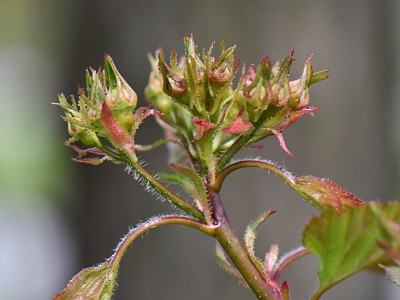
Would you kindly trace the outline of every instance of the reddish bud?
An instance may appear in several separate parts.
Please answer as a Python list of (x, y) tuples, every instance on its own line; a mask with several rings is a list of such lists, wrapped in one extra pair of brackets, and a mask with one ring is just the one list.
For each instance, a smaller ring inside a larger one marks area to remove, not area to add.
[(124, 152), (129, 156), (135, 160), (137, 160), (135, 155), (135, 151), (133, 141), (130, 136), (122, 126), (118, 122), (112, 114), (110, 109), (104, 101), (102, 106), (101, 121), (104, 128), (108, 134), (110, 138), (111, 143), (113, 143), (116, 147), (120, 149)]

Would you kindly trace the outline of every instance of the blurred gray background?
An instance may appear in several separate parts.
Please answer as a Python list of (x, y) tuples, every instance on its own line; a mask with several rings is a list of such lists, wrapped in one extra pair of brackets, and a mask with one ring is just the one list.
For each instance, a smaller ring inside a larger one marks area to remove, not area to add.
[[(218, 1), (133, 1), (89, 0), (51, 1), (47, 0), (2, 0), (0, 6), (0, 131), (2, 140), (0, 150), (0, 299), (48, 299), (64, 288), (69, 279), (82, 268), (95, 265), (105, 260), (129, 228), (153, 215), (171, 211), (169, 205), (155, 200), (118, 165), (107, 163), (97, 167), (77, 164), (70, 161), (73, 152), (58, 144), (67, 138), (66, 125), (59, 117), (61, 109), (48, 103), (57, 101), (57, 93), (76, 94), (76, 86), (85, 84), (84, 68), (101, 66), (104, 52), (110, 54), (124, 77), (138, 93), (141, 106), (146, 104), (143, 92), (150, 70), (146, 54), (161, 46), (167, 54), (173, 49), (183, 55), (183, 36), (193, 32), (196, 44), (207, 49), (212, 42), (224, 37), (227, 46), (237, 45), (236, 56), (248, 65), (268, 55), (273, 62), (284, 57), (294, 47), (297, 60), (293, 66), (293, 79), (299, 77), (305, 60), (314, 51), (313, 64), (315, 70), (330, 69), (330, 78), (311, 89), (311, 105), (321, 107), (314, 117), (306, 116), (284, 133), (286, 144), (295, 157), (289, 157), (281, 150), (274, 136), (263, 141), (264, 150), (250, 150), (240, 156), (263, 156), (284, 165), (297, 176), (309, 174), (329, 178), (364, 200), (390, 200), (399, 198), (399, 174), (400, 52), (400, 2), (394, 0), (306, 1), (286, 0)], [(254, 299), (253, 295), (217, 265), (214, 256), (214, 240), (191, 229), (175, 226), (167, 226), (155, 230), (134, 242), (121, 263), (115, 299)], [(265, 223), (256, 242), (256, 251), (261, 258), (272, 243), (278, 243), (283, 253), (301, 244), (301, 233), (308, 220), (316, 211), (299, 198), (282, 180), (259, 170), (244, 170), (229, 177), (222, 191), (223, 201), (237, 233), (241, 237), (248, 222), (263, 211), (274, 209), (278, 212)], [(334, 287), (321, 299), (400, 299), (400, 292), (380, 276), (364, 272)], [(293, 299), (307, 299), (317, 286), (317, 258), (309, 256), (293, 264), (282, 276), (290, 285)], [(139, 132), (138, 142), (144, 144), (156, 140), (162, 133), (149, 118)], [(162, 147), (143, 157), (155, 171), (164, 169), (166, 149)]]

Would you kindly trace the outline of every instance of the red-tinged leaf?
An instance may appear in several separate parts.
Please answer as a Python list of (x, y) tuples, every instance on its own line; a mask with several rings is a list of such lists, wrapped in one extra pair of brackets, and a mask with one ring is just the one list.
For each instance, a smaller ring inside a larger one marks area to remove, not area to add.
[(279, 248), (277, 244), (272, 244), (270, 247), (270, 251), (266, 253), (266, 254), (264, 262), (264, 271), (267, 277), (270, 278), (274, 275), (273, 272), (274, 271), (276, 262), (278, 258), (279, 252)]
[(342, 211), (326, 210), (319, 216), (313, 217), (305, 229), (303, 235), (303, 242), (304, 246), (317, 255), (320, 261), (318, 273), (320, 282), (317, 290), (311, 299), (319, 299), (324, 292), (339, 282), (360, 271), (369, 268), (378, 266), (377, 264), (384, 263), (390, 258), (386, 252), (380, 245), (380, 241), (386, 237), (386, 229), (381, 220), (389, 220), (400, 223), (400, 203), (394, 203), (384, 204), (368, 202), (361, 206), (348, 207)]
[(135, 158), (135, 150), (133, 142), (130, 136), (122, 126), (118, 122), (113, 116), (111, 111), (105, 102), (104, 102), (102, 106), (101, 121), (104, 128), (110, 137), (110, 141), (115, 147), (120, 149), (126, 153), (126, 154), (132, 158)]
[(164, 114), (155, 109), (151, 109), (148, 107), (141, 107), (137, 109), (136, 110), (134, 115), (135, 121), (135, 125), (137, 130), (137, 127), (148, 117), (152, 115), (158, 115), (160, 116)]
[(108, 159), (107, 157), (100, 158), (96, 157), (92, 157), (94, 158), (73, 158), (71, 159), (75, 162), (87, 164), (94, 165), (99, 165), (104, 162), (104, 161)]
[(332, 181), (326, 178), (320, 178), (312, 176), (302, 176), (294, 179), (295, 185), (294, 183), (293, 188), (306, 200), (318, 208), (325, 207), (329, 207), (333, 208), (337, 210), (343, 210), (344, 207), (359, 206), (363, 205), (365, 202), (360, 199), (353, 194), (348, 192), (344, 189), (337, 185)]
[(254, 129), (254, 126), (247, 120), (243, 117), (241, 116), (236, 118), (235, 118), (231, 124), (231, 125), (223, 129), (222, 131), (226, 133), (238, 134), (241, 133)]
[(67, 141), (62, 144), (72, 149), (78, 153), (78, 158), (80, 158), (84, 156), (89, 153), (99, 155), (105, 155), (105, 153), (99, 149), (95, 147), (92, 148), (82, 149), (77, 146), (70, 143), (70, 141)]
[(288, 284), (287, 281), (283, 281), (282, 286), (281, 284), (280, 291), (282, 296), (284, 300), (288, 300), (292, 299), (290, 297), (290, 289)]
[(248, 148), (252, 149), (261, 150), (265, 149), (264, 148), (264, 146), (262, 145), (252, 145)]
[(273, 129), (270, 129), (271, 132), (276, 136), (277, 136), (278, 139), (281, 147), (288, 155), (293, 156), (293, 154), (287, 149), (283, 136), (281, 132)]
[[(391, 282), (399, 286), (400, 286), (400, 267), (398, 266), (392, 266), (388, 267), (384, 266), (380, 266), (385, 270), (386, 276), (386, 278)], [(400, 265), (398, 261), (397, 263), (399, 265)]]
[(310, 114), (308, 115), (314, 116), (313, 112), (319, 110), (319, 107), (307, 107), (297, 111), (291, 112), (286, 119), (275, 126), (271, 128), (275, 130), (281, 132), (289, 127), (297, 120), (305, 114)]
[(192, 120), (195, 126), (196, 134), (196, 140), (200, 140), (206, 132), (215, 127), (215, 124), (201, 120), (196, 116)]
[(97, 267), (87, 268), (78, 273), (70, 280), (65, 289), (54, 296), (52, 300), (110, 300), (112, 296), (114, 286), (116, 278), (116, 270), (113, 270), (111, 264), (111, 260), (110, 260)]

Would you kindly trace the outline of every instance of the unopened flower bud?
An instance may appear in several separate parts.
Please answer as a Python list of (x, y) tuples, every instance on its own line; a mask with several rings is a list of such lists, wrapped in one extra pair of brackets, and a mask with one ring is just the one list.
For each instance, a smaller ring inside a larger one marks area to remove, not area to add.
[(114, 63), (109, 55), (105, 55), (104, 60), (104, 69), (106, 78), (108, 85), (108, 89), (106, 93), (105, 101), (110, 109), (113, 115), (120, 125), (124, 127), (127, 132), (130, 132), (134, 123), (134, 119), (133, 114), (136, 107), (137, 101), (137, 95), (134, 91), (123, 78), (118, 71)]
[(233, 53), (236, 47), (231, 47), (223, 52), (219, 58), (211, 64), (210, 69), (210, 73), (209, 78), (210, 76), (211, 85), (216, 85), (217, 87), (221, 87), (231, 80), (234, 74), (233, 65), (234, 58)]
[(158, 59), (159, 57), (159, 69), (162, 76), (163, 82), (163, 89), (164, 93), (170, 96), (178, 102), (185, 105), (189, 104), (187, 97), (184, 97), (187, 89), (187, 85), (184, 77), (180, 74), (174, 71), (167, 65), (159, 53)]
[[(91, 129), (90, 123), (87, 117), (87, 111), (85, 107), (81, 107), (81, 111), (77, 111), (77, 106), (75, 100), (73, 98), (73, 104), (71, 105), (68, 103), (64, 95), (60, 93), (59, 97), (59, 101), (61, 106), (64, 110), (65, 114), (64, 120), (68, 121), (68, 132), (70, 136), (80, 141), (84, 144), (89, 147), (98, 147), (102, 146), (102, 144), (94, 129)], [(80, 106), (84, 106), (84, 103), (80, 103)]]

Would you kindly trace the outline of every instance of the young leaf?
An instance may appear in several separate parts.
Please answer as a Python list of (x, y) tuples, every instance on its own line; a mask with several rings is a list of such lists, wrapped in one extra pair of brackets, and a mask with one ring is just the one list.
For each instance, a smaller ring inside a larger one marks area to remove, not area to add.
[(69, 300), (73, 299), (88, 300), (111, 300), (113, 289), (116, 279), (117, 271), (112, 268), (111, 259), (97, 267), (86, 268), (74, 276), (69, 282), (65, 289), (54, 296), (52, 300)]
[[(201, 203), (205, 217), (208, 222), (212, 222), (211, 219), (211, 207), (208, 198), (206, 189), (200, 176), (191, 168), (184, 165), (176, 164), (169, 163), (168, 166), (176, 170), (188, 178), (193, 184), (194, 188), (193, 193), (197, 193), (197, 197), (195, 197), (195, 201), (199, 201)], [(190, 186), (186, 186), (189, 188), (190, 190)]]
[(282, 167), (280, 167), (269, 161), (260, 159), (248, 159), (240, 160), (229, 165), (220, 171), (215, 181), (211, 186), (214, 191), (219, 191), (225, 178), (234, 171), (242, 168), (255, 167), (273, 172), (282, 178), (305, 200), (318, 209), (322, 211), (326, 209), (332, 209), (341, 210), (346, 207), (356, 206), (360, 206), (364, 204), (364, 202), (353, 194), (348, 192), (329, 179), (325, 178), (320, 178), (312, 176), (306, 176), (296, 177), (294, 176)]
[(353, 194), (348, 192), (344, 189), (337, 185), (332, 181), (326, 178), (320, 178), (312, 176), (302, 176), (294, 179), (294, 184), (290, 183), (295, 190), (307, 201), (314, 206), (320, 209), (324, 209), (326, 207), (331, 207), (337, 210), (343, 210), (344, 207), (359, 206), (365, 203)]
[(388, 256), (385, 250), (380, 246), (379, 242), (385, 235), (385, 230), (380, 219), (391, 220), (398, 223), (400, 220), (400, 203), (390, 203), (386, 205), (382, 205), (377, 203), (370, 202), (361, 206), (349, 207), (342, 211), (326, 210), (319, 216), (312, 219), (305, 229), (303, 236), (303, 245), (319, 257), (320, 263), (318, 274), (320, 282), (319, 287), (311, 299), (318, 299), (329, 288), (348, 277), (366, 268), (371, 267), (386, 260)]
[(280, 289), (280, 291), (284, 300), (288, 300), (292, 299), (290, 297), (290, 289), (288, 284), (287, 281), (284, 281), (281, 286)]
[(254, 250), (254, 245), (257, 234), (261, 226), (266, 219), (276, 211), (273, 210), (269, 210), (271, 211), (265, 212), (252, 221), (247, 227), (244, 236), (245, 246), (249, 255), (252, 260), (262, 273), (264, 273), (264, 266), (262, 262), (256, 256)]
[(196, 187), (192, 181), (186, 176), (182, 174), (174, 172), (164, 172), (162, 173), (158, 173), (157, 176), (160, 179), (166, 181), (170, 183), (175, 183), (179, 184), (192, 196), (200, 210), (203, 211), (203, 205), (200, 200), (199, 197), (198, 190), (197, 192)]
[[(385, 271), (386, 275), (386, 278), (391, 282), (397, 285), (398, 286), (400, 286), (400, 267), (398, 266), (392, 266), (390, 267), (382, 266)], [(398, 263), (399, 265), (399, 262)]]

